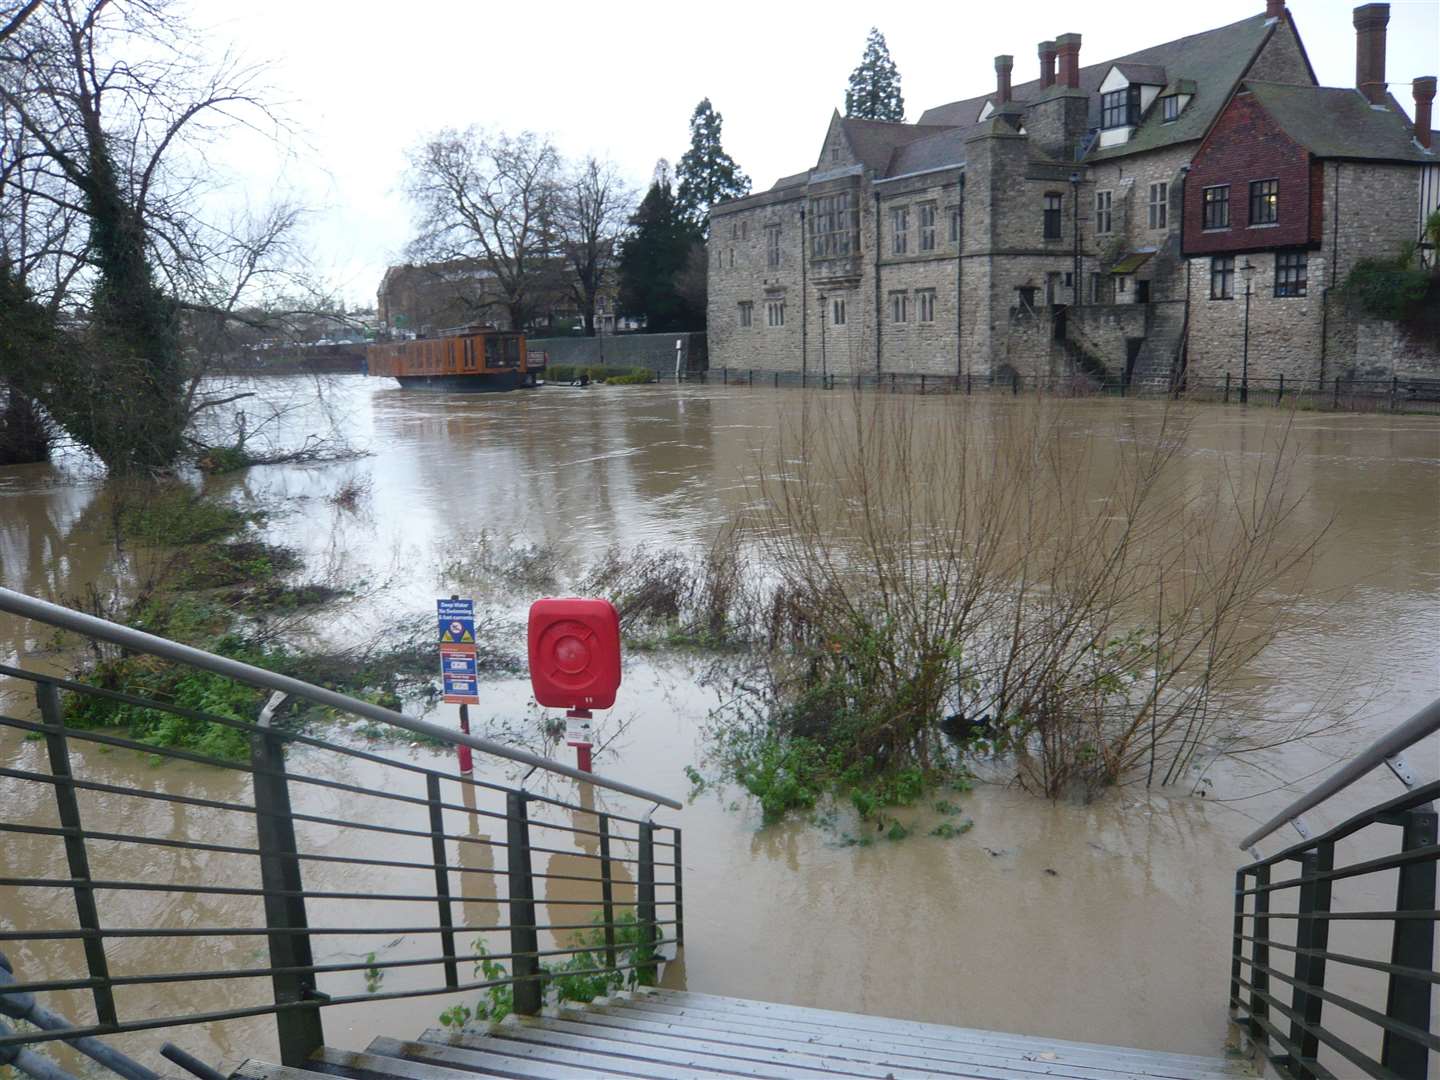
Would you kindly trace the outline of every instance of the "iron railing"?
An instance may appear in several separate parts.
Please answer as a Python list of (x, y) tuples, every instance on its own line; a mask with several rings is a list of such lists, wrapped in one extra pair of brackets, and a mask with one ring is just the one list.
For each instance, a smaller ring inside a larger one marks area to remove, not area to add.
[[(283, 1063), (298, 1065), (323, 1043), (322, 1013), (338, 1005), (511, 989), (514, 1011), (532, 1015), (567, 977), (654, 978), (666, 947), (684, 944), (681, 830), (650, 820), (654, 807), (679, 803), (628, 784), (580, 773), (541, 756), (415, 720), (343, 695), (121, 627), (0, 590), (0, 607), (275, 690), (255, 722), (1, 664), (0, 679), (33, 686), (35, 714), (0, 716), (0, 725), (31, 741), (1, 767), (5, 858), (0, 885), (14, 900), (0, 920), (0, 945), (16, 975), (0, 983), (0, 1016), (36, 995), (69, 994), (88, 1015), (49, 1030), (0, 1031), (0, 1051), (31, 1044), (273, 1015)], [(532, 766), (518, 788), (378, 750), (372, 740), (338, 723), (325, 739), (285, 720), (283, 706), (290, 696), (369, 720), (380, 719), (447, 744), (464, 744)], [(154, 745), (116, 729), (77, 728), (66, 716), (83, 699), (232, 733), (227, 752)], [(576, 802), (524, 787), (535, 770), (581, 780)], [(170, 765), (136, 777), (119, 750)], [(621, 814), (605, 803), (618, 794), (656, 805)], [(480, 955), (508, 971), (481, 970)]]
[[(1435, 702), (1377, 741), (1241, 842), (1256, 860), (1236, 871), (1230, 993), (1232, 1014), (1275, 1067), (1296, 1080), (1353, 1076), (1425, 1080), (1431, 1054), (1440, 1049), (1431, 1014), (1432, 988), (1436, 984), (1435, 949), (1437, 863), (1440, 859), (1434, 801), (1440, 794), (1440, 780), (1419, 784), (1400, 754), (1440, 728), (1440, 701)], [(1312, 835), (1302, 815), (1384, 763), (1408, 789), (1405, 794), (1361, 812), (1320, 835)], [(1336, 990), (1333, 968), (1351, 973), (1372, 972), (1384, 977), (1384, 1001), (1368, 1004)], [(1289, 822), (1301, 834), (1301, 841), (1265, 859), (1253, 846)], [(1398, 851), (1378, 857), (1356, 857), (1347, 847), (1375, 849), (1376, 830), (1398, 834)], [(1376, 908), (1364, 894), (1388, 887), (1395, 878), (1395, 905)], [(1388, 944), (1389, 962), (1355, 954), (1369, 944), (1373, 949)], [(1389, 926), (1389, 942), (1366, 941), (1365, 929)], [(1379, 1056), (1364, 1050), (1378, 1036)], [(1350, 943), (1332, 948), (1332, 932)]]

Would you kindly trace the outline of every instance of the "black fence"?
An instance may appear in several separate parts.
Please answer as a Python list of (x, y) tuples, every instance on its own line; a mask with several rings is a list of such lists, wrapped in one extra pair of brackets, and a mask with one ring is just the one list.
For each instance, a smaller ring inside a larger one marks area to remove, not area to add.
[[(1431, 802), (1440, 795), (1440, 782), (1432, 782), (1357, 815), (1333, 829), (1237, 870), (1229, 997), (1235, 1020), (1246, 1027), (1259, 1048), (1283, 1074), (1301, 1080), (1360, 1076), (1422, 1080), (1429, 1075), (1427, 1061), (1440, 1045), (1431, 1023), (1432, 988), (1438, 980), (1434, 966), (1437, 860), (1437, 815)], [(1396, 853), (1337, 865), (1337, 846), (1364, 830), (1389, 830), (1399, 841)], [(1333, 990), (1335, 967), (1375, 974), (1372, 1005)], [(1389, 963), (1354, 954), (1361, 939), (1377, 928), (1389, 931)], [(1394, 908), (1368, 909), (1356, 893), (1387, 887), (1393, 877), (1396, 890)], [(1352, 945), (1334, 948), (1337, 937), (1350, 937)], [(1379, 1056), (1362, 1048), (1379, 1042)]]
[[(1035, 393), (1059, 397), (1117, 397), (1166, 398), (1254, 406), (1282, 406), (1313, 410), (1371, 412), (1411, 412), (1440, 414), (1440, 377), (1332, 378), (1241, 377), (1230, 373), (1211, 377), (1187, 376), (1180, 381), (1156, 380), (1097, 379), (1086, 375), (1029, 375), (1017, 373), (937, 374), (896, 371), (860, 374), (715, 368), (683, 375), (675, 381), (753, 387), (799, 387), (819, 389), (870, 389), (897, 393), (966, 395)], [(673, 374), (661, 373), (658, 381), (673, 381)]]
[[(535, 1014), (557, 984), (584, 976), (652, 980), (667, 947), (684, 942), (680, 830), (652, 822), (643, 807), (628, 816), (595, 804), (611, 794), (580, 783), (579, 804), (376, 752), (370, 740), (323, 739), (285, 725), (279, 694), (253, 723), (0, 665), (0, 678), (33, 684), (37, 712), (31, 717), (0, 715), (0, 724), (35, 744), (4, 766), (4, 864), (0, 887), (15, 892), (18, 925), (0, 927), (0, 945), (16, 975), (0, 991), (0, 1006), (59, 992), (82, 992), (90, 1014), (49, 1030), (0, 1033), (0, 1047), (273, 1015), (285, 1064), (300, 1064), (323, 1042), (322, 1013), (341, 1004), (510, 989), (516, 1013)], [(66, 722), (67, 706), (80, 697), (237, 733), (247, 755), (153, 746), (112, 729), (80, 730)], [(128, 751), (162, 764), (140, 782), (96, 765), (126, 756)], [(336, 942), (377, 942), (362, 955), (318, 961)], [(384, 943), (404, 938), (405, 955), (386, 953)], [(155, 952), (187, 957), (168, 970)]]

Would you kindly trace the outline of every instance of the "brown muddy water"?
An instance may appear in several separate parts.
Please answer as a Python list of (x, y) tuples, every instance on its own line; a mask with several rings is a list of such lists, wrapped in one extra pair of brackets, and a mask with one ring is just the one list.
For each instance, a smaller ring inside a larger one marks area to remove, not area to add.
[[(1295, 624), (1250, 667), (1255, 699), (1280, 716), (1311, 709), (1355, 719), (1348, 735), (1208, 767), (1208, 797), (1128, 787), (1089, 805), (1053, 804), (999, 784), (981, 784), (958, 800), (975, 828), (961, 837), (842, 846), (837, 831), (798, 822), (766, 829), (744, 793), (710, 791), (657, 818), (683, 827), (687, 948), (664, 981), (696, 990), (970, 1026), (1194, 1053), (1218, 1053), (1224, 1042), (1233, 870), (1243, 859), (1235, 843), (1331, 764), (1440, 693), (1440, 427), (1432, 418), (1296, 414), (1297, 483), (1308, 492), (1296, 530), (1334, 520)], [(352, 642), (394, 615), (426, 612), (435, 597), (460, 591), (513, 618), (534, 594), (523, 581), (475, 583), (468, 568), (482, 530), (496, 543), (552, 546), (572, 571), (613, 543), (696, 547), (748, 501), (781, 422), (828, 392), (714, 387), (552, 388), (490, 397), (403, 392), (376, 380), (337, 376), (325, 384), (328, 408), (371, 457), (337, 465), (262, 468), (210, 482), (214, 489), (282, 509), (267, 527), (275, 540), (302, 547), (313, 565), (370, 580), (364, 599), (329, 612), (316, 634)], [(67, 598), (118, 573), (105, 534), (101, 481), (79, 463), (0, 470), (0, 582), (36, 595)], [(689, 789), (682, 768), (700, 759), (699, 730), (717, 696), (700, 683), (704, 657), (631, 654), (610, 729), (629, 723), (596, 771), (681, 797)], [(1266, 453), (1281, 417), (1273, 409), (1195, 408), (1185, 464), (1198, 475)], [(244, 802), (249, 783), (237, 774), (84, 749), (79, 775)], [(97, 795), (81, 811), (127, 831), (212, 837), (243, 845), (253, 833), (214, 811)], [(107, 925), (254, 924), (251, 901), (209, 897), (199, 912), (184, 899), (151, 893), (101, 897)], [(447, 998), (345, 1007), (325, 1014), (329, 1042), (359, 1049), (379, 1032), (407, 1037), (434, 1023)], [(125, 941), (111, 950), (112, 972), (263, 963), (260, 940), (232, 940), (223, 947)], [(91, 853), (100, 876), (226, 881), (224, 856), (102, 850)], [(185, 1048), (214, 1063), (275, 1054), (272, 1021), (260, 1018), (167, 1033)], [(1159, 404), (1105, 400), (1069, 405), (1066, 424), (1101, 447), (1142, 433)], [(122, 1014), (143, 1015), (182, 1003), (221, 1008), (264, 999), (266, 985), (245, 981), (121, 998)], [(66, 925), (73, 916), (70, 896), (12, 889), (0, 895), (0, 927)], [(0, 660), (47, 672), (63, 668), (45, 630), (0, 617)], [(317, 962), (424, 955), (434, 942), (354, 937), (317, 944)], [(523, 677), (486, 683), (481, 719), (533, 726), (536, 713)], [(6, 836), (4, 874), (61, 876), (59, 845)], [(1394, 779), (1377, 773), (1310, 817), (1316, 829), (1397, 791)], [(505, 920), (489, 876), (465, 874), (464, 923), (476, 927)], [(9, 820), (54, 823), (53, 799), (4, 780), (0, 801)], [(322, 789), (295, 796), (297, 811), (396, 814), (386, 803), (363, 810)], [(318, 827), (300, 830), (302, 848), (356, 854), (371, 841)], [(21, 976), (68, 974), (61, 953), (10, 948)], [(389, 887), (351, 867), (306, 874), (310, 887)], [(1010, 400), (932, 397), (913, 403), (921, 411), (1014, 409)], [(42, 749), (0, 732), (0, 757), (23, 768), (42, 768)], [(536, 857), (536, 871), (564, 874), (583, 864), (584, 837), (563, 837), (576, 854)], [(1387, 960), (1388, 942), (1359, 934), (1330, 947)], [(347, 479), (369, 485), (357, 514), (327, 501)], [(0, 705), (28, 716), (29, 688), (0, 678)], [(1394, 885), (1381, 879), (1344, 904), (1382, 907)], [(364, 979), (354, 972), (320, 979), (332, 993), (359, 992)], [(428, 765), (446, 757), (402, 743), (383, 752)], [(1424, 776), (1440, 768), (1434, 740), (1410, 754)], [(350, 761), (342, 778), (361, 785), (381, 782), (373, 766)], [(467, 866), (493, 865), (485, 845), (459, 845)], [(57, 993), (50, 1005), (87, 1017), (82, 995)], [(1357, 842), (1351, 856), (1390, 850), (1384, 833)], [(153, 1060), (154, 1033), (116, 1040)], [(426, 911), (373, 913), (398, 925), (430, 920)], [(601, 804), (624, 814), (644, 808), (605, 796)], [(1376, 988), (1358, 975), (1345, 988), (1357, 997)], [(295, 431), (319, 420), (307, 411), (289, 419)], [(556, 797), (580, 799), (567, 784), (549, 785)], [(550, 891), (546, 899), (590, 899), (589, 894)], [(454, 707), (439, 706), (432, 719), (454, 722)], [(411, 986), (401, 968), (384, 988)], [(452, 819), (452, 832), (483, 827)]]

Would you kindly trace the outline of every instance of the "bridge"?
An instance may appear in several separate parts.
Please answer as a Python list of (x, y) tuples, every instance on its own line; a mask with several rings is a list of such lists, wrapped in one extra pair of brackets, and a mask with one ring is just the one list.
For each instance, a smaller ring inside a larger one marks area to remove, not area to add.
[[(0, 609), (132, 654), (147, 654), (271, 693), (253, 722), (3, 664), (0, 678), (33, 694), (34, 711), (0, 720), (35, 746), (4, 765), (6, 860), (0, 879), (29, 925), (0, 925), (0, 1062), (38, 1080), (70, 1077), (46, 1050), (60, 1044), (129, 1080), (158, 1080), (154, 1070), (113, 1049), (102, 1037), (149, 1032), (159, 1041), (193, 1026), (245, 1020), (272, 1023), (279, 1061), (245, 1060), (227, 1080), (312, 1080), (315, 1072), (362, 1080), (469, 1080), (474, 1077), (918, 1077), (1214, 1080), (1240, 1076), (1426, 1078), (1439, 1045), (1434, 1010), (1438, 781), (1418, 782), (1402, 753), (1440, 729), (1440, 700), (1403, 722), (1244, 840), (1252, 860), (1237, 869), (1228, 1003), (1241, 1055), (1191, 1056), (739, 999), (664, 987), (663, 971), (685, 948), (683, 831), (655, 814), (682, 808), (676, 799), (293, 679), (0, 588)], [(529, 767), (519, 785), (444, 770), (336, 733), (322, 740), (286, 719), (295, 701)], [(216, 752), (152, 746), (116, 732), (67, 724), (67, 703), (98, 701), (235, 734)], [(448, 1006), (445, 1027), (378, 1033), (363, 1051), (327, 1046), (325, 1019), (354, 1005), (425, 1000)], [(1302, 816), (1373, 770), (1388, 766), (1401, 781), (1398, 795), (1314, 836)], [(132, 750), (233, 781), (173, 786), (162, 769), (145, 785), (90, 775), (97, 753)], [(1388, 963), (1330, 949), (1330, 928), (1348, 922), (1389, 927)], [(1397, 883), (1393, 907), (1359, 911), (1343, 895), (1350, 884), (1377, 877)], [(1336, 967), (1374, 972), (1375, 1000), (1357, 1001), (1326, 984)], [(1369, 829), (1390, 836), (1391, 854), (1345, 861), (1346, 841)], [(202, 1080), (228, 1078), (168, 1041), (161, 1053)], [(541, 787), (549, 775), (578, 782), (578, 802), (562, 800)], [(1265, 857), (1255, 847), (1291, 825), (1301, 839)], [(46, 1004), (57, 994), (87, 1006), (74, 1020)], [(44, 803), (53, 807), (52, 825), (14, 812)], [(154, 971), (158, 943), (185, 965)], [(247, 923), (225, 918), (217, 900), (254, 915)], [(339, 947), (358, 940), (378, 945), (359, 957)]]

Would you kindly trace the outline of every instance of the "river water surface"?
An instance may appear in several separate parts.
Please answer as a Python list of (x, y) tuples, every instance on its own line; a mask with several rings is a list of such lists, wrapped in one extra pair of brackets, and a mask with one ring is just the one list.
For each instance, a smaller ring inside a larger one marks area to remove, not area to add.
[[(1223, 1046), (1235, 842), (1305, 787), (1309, 778), (1440, 693), (1440, 425), (1430, 418), (1298, 413), (1292, 420), (1304, 501), (1296, 532), (1333, 522), (1294, 625), (1250, 666), (1256, 701), (1280, 715), (1311, 708), (1354, 719), (1350, 734), (1211, 768), (1207, 796), (1130, 787), (1087, 805), (1052, 803), (999, 784), (981, 784), (958, 800), (975, 827), (962, 837), (844, 846), (834, 831), (799, 823), (761, 829), (758, 811), (742, 793), (709, 791), (660, 818), (683, 827), (687, 950), (665, 981), (697, 990), (1001, 1030), (1197, 1053), (1216, 1053)], [(267, 527), (274, 539), (372, 584), (363, 602), (341, 606), (318, 634), (351, 642), (391, 615), (424, 613), (438, 596), (469, 590), (456, 577), (483, 530), (494, 543), (554, 548), (563, 567), (580, 568), (611, 544), (698, 548), (749, 501), (782, 421), (827, 391), (709, 386), (566, 389), (474, 396), (404, 392), (377, 380), (338, 376), (325, 385), (330, 408), (368, 457), (342, 464), (268, 467), (210, 481), (214, 489), (281, 509)], [(0, 471), (0, 580), (6, 586), (59, 600), (115, 574), (99, 479), (79, 461)], [(629, 723), (596, 771), (682, 797), (685, 766), (700, 759), (699, 730), (717, 697), (699, 681), (704, 657), (632, 655), (611, 724)], [(1267, 452), (1281, 419), (1274, 409), (1201, 407), (1192, 412), (1186, 467), (1202, 474)], [(77, 774), (243, 802), (249, 782), (234, 774), (85, 750)], [(329, 1042), (359, 1049), (379, 1031), (409, 1038), (432, 1023), (446, 1000), (349, 1006), (326, 1017)], [(234, 828), (201, 812), (97, 796), (81, 808), (135, 828), (191, 836)], [(169, 1034), (212, 1063), (274, 1054), (271, 1021), (262, 1018)], [(1106, 400), (1069, 405), (1065, 423), (1101, 448), (1142, 429), (1160, 404)], [(70, 896), (13, 889), (0, 896), (0, 926), (64, 925), (73, 917)], [(0, 660), (47, 672), (64, 669), (44, 630), (0, 616)], [(149, 895), (114, 898), (109, 925), (184, 925), (197, 914)], [(122, 876), (225, 878), (225, 864), (129, 851)], [(480, 717), (524, 724), (535, 716), (523, 677), (485, 683)], [(6, 836), (5, 873), (64, 876), (56, 844)], [(1315, 829), (1398, 791), (1392, 777), (1375, 774), (1311, 816)], [(111, 967), (174, 971), (195, 962), (181, 947), (146, 941), (142, 950), (116, 945)], [(49, 793), (5, 791), (6, 819), (53, 823)], [(1014, 409), (1009, 399), (933, 397), (913, 403), (918, 411)], [(482, 887), (466, 893), (466, 924), (503, 922), (502, 903)], [(43, 770), (43, 748), (2, 731), (0, 758)], [(513, 615), (532, 597), (516, 585), (479, 590), (480, 604)], [(244, 902), (214, 897), (203, 918), (237, 926), (258, 917)], [(55, 974), (53, 957), (36, 948), (9, 949), (21, 975)], [(357, 514), (326, 500), (347, 479), (369, 486)], [(29, 687), (0, 678), (0, 705), (28, 716)], [(1388, 959), (1386, 940), (1363, 934), (1330, 947)], [(317, 962), (364, 955), (376, 942), (330, 940)], [(1440, 753), (1433, 740), (1410, 755), (1419, 773), (1435, 775)], [(427, 765), (444, 756), (402, 743), (385, 751)], [(1385, 907), (1386, 881), (1345, 902)], [(205, 1005), (234, 1003), (237, 990), (193, 990)], [(57, 993), (52, 1005), (88, 1016), (83, 995)], [(385, 956), (424, 955), (423, 944), (380, 942)], [(321, 981), (334, 992), (357, 992), (354, 973)], [(358, 851), (364, 845), (327, 835), (325, 849)], [(643, 807), (606, 797), (601, 803), (631, 814)], [(120, 1041), (137, 1049), (159, 1042), (150, 1034)], [(134, 997), (134, 1009), (163, 1008), (167, 1001)], [(559, 854), (549, 857), (549, 873), (570, 872)], [(348, 782), (376, 781), (357, 763)], [(453, 707), (440, 707), (431, 719), (454, 723)], [(1380, 839), (1360, 854), (1389, 850)]]

